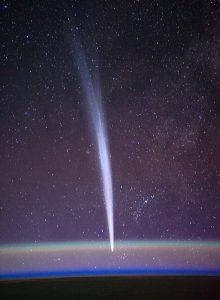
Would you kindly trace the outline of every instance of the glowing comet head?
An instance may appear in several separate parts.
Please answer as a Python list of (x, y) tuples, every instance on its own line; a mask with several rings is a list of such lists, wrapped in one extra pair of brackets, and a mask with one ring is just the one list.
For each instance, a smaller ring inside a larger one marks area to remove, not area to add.
[(82, 87), (86, 100), (87, 108), (95, 134), (96, 144), (97, 144), (99, 161), (102, 180), (104, 199), (109, 235), (111, 251), (114, 252), (114, 240), (113, 207), (113, 196), (112, 179), (109, 150), (107, 134), (100, 99), (101, 98), (100, 93), (99, 83), (98, 81), (94, 88), (86, 61), (82, 46), (79, 42), (75, 40), (74, 45), (74, 52), (77, 65), (80, 76)]
[(111, 251), (114, 252), (114, 243), (112, 243), (111, 246)]

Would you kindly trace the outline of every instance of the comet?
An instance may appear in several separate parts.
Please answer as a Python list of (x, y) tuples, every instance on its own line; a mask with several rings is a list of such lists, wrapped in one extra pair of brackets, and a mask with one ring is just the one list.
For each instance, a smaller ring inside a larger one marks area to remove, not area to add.
[(105, 208), (107, 219), (108, 231), (111, 251), (114, 252), (114, 226), (113, 203), (113, 192), (112, 175), (110, 159), (110, 155), (108, 139), (104, 114), (101, 101), (101, 90), (98, 78), (97, 77), (94, 85), (94, 83), (87, 64), (85, 54), (82, 45), (79, 40), (75, 39), (73, 43), (74, 45), (74, 54), (75, 60), (79, 74), (82, 89), (84, 94), (86, 105), (87, 111), (90, 118), (95, 138), (98, 151), (98, 156), (101, 175)]

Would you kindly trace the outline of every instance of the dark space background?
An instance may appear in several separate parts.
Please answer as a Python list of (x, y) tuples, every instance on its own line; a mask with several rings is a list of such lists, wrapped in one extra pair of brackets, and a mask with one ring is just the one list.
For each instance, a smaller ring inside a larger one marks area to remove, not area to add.
[(114, 219), (116, 239), (151, 239), (218, 240), (220, 231), (220, 104), (220, 1), (14, 1), (5, 1), (0, 2), (1, 19), (0, 82), (1, 103), (0, 108), (0, 243), (76, 240), (107, 240), (108, 234), (96, 148), (84, 105), (84, 98), (70, 46), (71, 34), (77, 32), (85, 49), (88, 63), (93, 68), (99, 68), (103, 101), (109, 138), (114, 188)]

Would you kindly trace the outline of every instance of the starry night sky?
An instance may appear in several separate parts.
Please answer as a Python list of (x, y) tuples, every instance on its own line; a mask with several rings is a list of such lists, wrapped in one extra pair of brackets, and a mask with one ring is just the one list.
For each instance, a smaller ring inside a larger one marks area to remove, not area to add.
[(91, 69), (99, 68), (103, 103), (110, 145), (114, 195), (115, 239), (153, 239), (218, 240), (220, 231), (220, 99), (220, 1), (33, 1), (4, 1), (0, 4), (1, 15), (0, 88), (1, 97), (0, 112), (0, 243), (21, 242), (96, 240), (108, 240), (108, 233), (98, 161), (97, 150), (84, 104), (85, 100), (71, 48), (71, 35), (77, 31), (85, 50), (87, 61)]

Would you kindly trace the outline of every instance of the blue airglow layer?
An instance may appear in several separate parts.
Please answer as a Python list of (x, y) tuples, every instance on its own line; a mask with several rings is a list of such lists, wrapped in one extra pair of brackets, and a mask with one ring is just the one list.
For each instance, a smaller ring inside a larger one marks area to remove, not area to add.
[(0, 280), (21, 279), (45, 278), (54, 278), (75, 277), (79, 277), (110, 276), (160, 276), (205, 276), (220, 276), (220, 270), (215, 269), (205, 270), (207, 269), (202, 270), (186, 269), (168, 269), (164, 270), (158, 269), (148, 269), (150, 270), (142, 269), (110, 270), (102, 269), (100, 270), (84, 270), (64, 271), (42, 272), (30, 272), (20, 273), (4, 274), (0, 274)]

